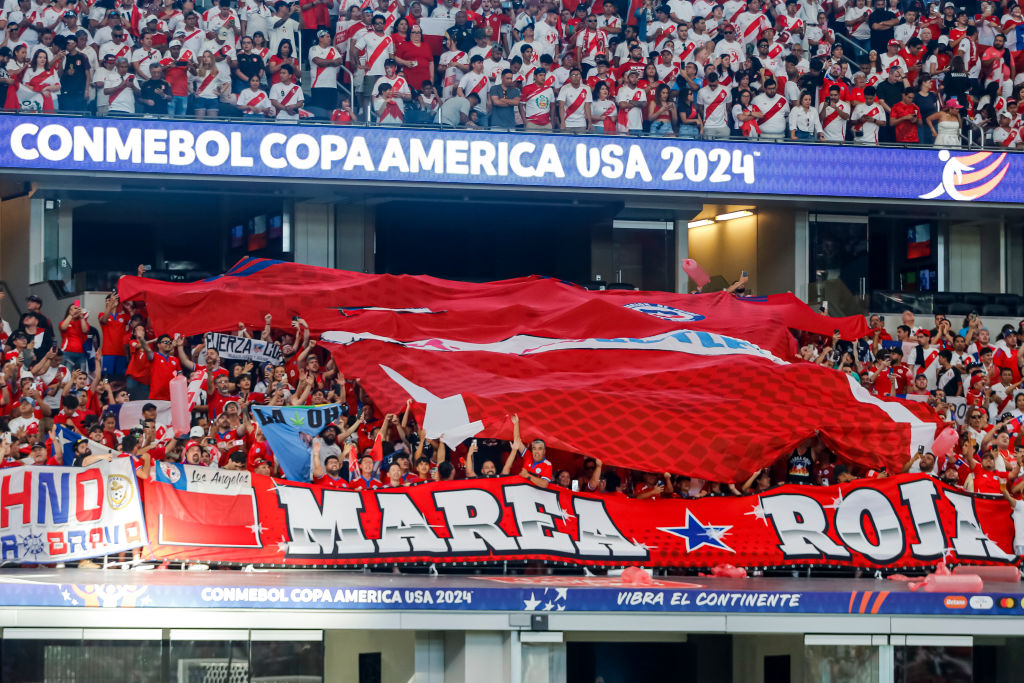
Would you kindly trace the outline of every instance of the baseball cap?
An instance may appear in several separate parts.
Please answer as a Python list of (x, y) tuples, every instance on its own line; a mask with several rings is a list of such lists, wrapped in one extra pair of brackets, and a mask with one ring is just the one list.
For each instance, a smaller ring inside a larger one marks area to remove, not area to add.
[(190, 449), (190, 448), (194, 446), (198, 447), (201, 445), (196, 441), (191, 439), (186, 442), (183, 449), (183, 453), (187, 453)]
[(192, 438), (202, 438), (205, 434), (203, 428), (199, 426), (196, 426), (191, 428), (189, 435)]
[(33, 449), (38, 448), (46, 448), (46, 444), (44, 442), (40, 441), (35, 441), (31, 446)]
[(326, 36), (330, 36), (330, 33), (326, 30), (322, 29), (317, 31), (316, 36), (318, 38)]
[(959, 109), (963, 108), (959, 102), (957, 97), (951, 97), (945, 100), (945, 106), (955, 109)]
[(270, 461), (264, 458), (256, 458), (253, 463), (253, 469), (257, 468), (262, 465), (266, 464), (267, 465), (271, 465)]
[(36, 401), (32, 398), (27, 396), (22, 396), (24, 397), (21, 397), (19, 402), (26, 402), (33, 406), (37, 405)]
[(171, 40), (169, 44), (169, 48), (179, 47), (183, 46), (180, 40)]
[(915, 332), (915, 336), (925, 335), (930, 336), (930, 332), (924, 328), (920, 328)]
[(948, 1), (944, 3), (943, 8), (948, 7), (955, 7), (955, 5), (952, 1)]
[(722, 24), (721, 29), (723, 33), (729, 31), (735, 31), (734, 26), (730, 23), (726, 22)]
[(113, 61), (117, 58), (114, 54), (110, 53), (103, 56), (102, 61)]
[(26, 430), (26, 434), (39, 434), (39, 424), (34, 422), (27, 425)]
[(62, 17), (76, 17), (77, 13), (72, 10), (67, 10), (63, 13)]
[(895, 39), (890, 39), (887, 44), (887, 46), (900, 46), (900, 41), (899, 41)]

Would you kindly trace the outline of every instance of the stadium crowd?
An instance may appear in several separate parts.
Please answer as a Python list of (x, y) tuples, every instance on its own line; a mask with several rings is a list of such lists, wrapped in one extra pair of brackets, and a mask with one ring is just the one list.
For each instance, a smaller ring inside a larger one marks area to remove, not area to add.
[[(782, 483), (826, 485), (892, 474), (879, 469), (867, 471), (838, 459), (817, 438), (807, 441), (766, 469), (751, 473), (745, 481), (711, 482), (674, 474), (606, 467), (594, 454), (549, 453), (543, 441), (531, 439), (529, 425), (513, 416), (514, 442), (469, 438), (452, 450), (427, 436), (411, 414), (412, 399), (404, 405), (376, 405), (318, 344), (300, 316), (283, 325), (267, 315), (263, 329), (248, 329), (240, 322), (233, 334), (277, 342), (281, 350), (281, 364), (224, 360), (203, 338), (152, 334), (145, 308), (137, 302), (121, 302), (114, 291), (107, 296), (105, 310), (95, 313), (71, 304), (66, 310), (43, 312), (39, 298), (30, 296), (20, 320), (0, 325), (4, 355), (3, 382), (0, 388), (0, 467), (37, 464), (87, 466), (102, 459), (131, 456), (145, 475), (153, 462), (161, 460), (280, 476), (282, 472), (256, 420), (250, 418), (250, 406), (343, 405), (342, 416), (321, 431), (312, 443), (311, 478), (317, 484), (338, 488), (374, 488), (462, 478), (520, 475), (539, 485), (639, 498), (728, 496), (760, 491)], [(946, 458), (922, 451), (907, 459), (903, 472), (922, 472), (974, 492), (1020, 497), (1023, 492), (1024, 346), (1019, 343), (1024, 329), (1007, 325), (994, 332), (972, 313), (959, 328), (941, 314), (922, 327), (907, 310), (893, 340), (877, 315), (870, 319), (871, 334), (855, 342), (805, 335), (799, 340), (802, 360), (852, 374), (872, 394), (920, 399), (959, 432), (959, 443)], [(171, 380), (180, 373), (199, 385), (188, 432), (178, 433), (158, 419), (158, 403), (169, 401)], [(125, 405), (138, 405), (139, 422), (119, 425)], [(957, 425), (957, 406), (966, 407), (964, 423)]]
[(371, 120), (390, 125), (433, 123), (475, 129), (554, 130), (719, 139), (738, 137), (874, 144), (888, 142), (958, 147), (968, 138), (1007, 149), (1024, 147), (1019, 103), (1024, 77), (1024, 20), (1019, 3), (969, 0), (773, 0), (668, 0), (525, 2), (501, 0), (215, 0), (206, 8), (190, 0), (5, 0), (0, 15), (0, 99), (7, 109), (125, 115), (223, 116), (294, 121), (307, 117), (342, 123)]

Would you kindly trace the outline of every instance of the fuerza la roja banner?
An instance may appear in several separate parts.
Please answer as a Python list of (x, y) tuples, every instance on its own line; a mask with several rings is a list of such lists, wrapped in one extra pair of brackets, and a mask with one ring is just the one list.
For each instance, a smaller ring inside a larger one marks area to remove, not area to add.
[(971, 564), (1014, 564), (1010, 509), (1003, 499), (971, 494), (917, 474), (829, 487), (783, 486), (756, 495), (679, 500), (636, 500), (623, 497), (579, 494), (560, 488), (538, 488), (517, 477), (433, 483), (409, 487), (363, 491), (336, 490), (246, 474), (213, 482), (209, 469), (160, 464), (175, 474), (145, 483), (146, 513), (154, 559), (312, 566), (487, 562), (507, 560), (540, 560), (592, 566), (709, 567), (725, 563), (746, 567), (829, 566), (892, 569), (932, 566), (940, 561)]

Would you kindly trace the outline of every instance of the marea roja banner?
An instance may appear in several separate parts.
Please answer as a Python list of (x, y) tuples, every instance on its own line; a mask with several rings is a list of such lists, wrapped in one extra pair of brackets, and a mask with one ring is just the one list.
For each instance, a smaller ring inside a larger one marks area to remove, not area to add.
[(1018, 560), (1010, 552), (1013, 534), (1009, 505), (1001, 498), (977, 496), (941, 484), (926, 476), (910, 475), (830, 487), (783, 486), (757, 495), (691, 500), (636, 500), (618, 496), (585, 495), (554, 487), (537, 488), (516, 477), (432, 483), (410, 487), (364, 491), (335, 490), (252, 475), (250, 487), (241, 477), (215, 493), (205, 482), (192, 491), (193, 468), (184, 465), (173, 484), (155, 480), (145, 482), (147, 523), (154, 531), (151, 547), (154, 558), (290, 565), (360, 565), (429, 562), (445, 563), (535, 559), (586, 565), (623, 565), (709, 567), (724, 563), (747, 567), (821, 565), (892, 569), (931, 566), (944, 559), (949, 563), (1010, 564)]
[(35, 563), (67, 562), (107, 555), (139, 547), (146, 543), (146, 532), (136, 477), (129, 458), (116, 458), (111, 462), (103, 462), (84, 468), (62, 467), (13, 467), (0, 470), (0, 562)]

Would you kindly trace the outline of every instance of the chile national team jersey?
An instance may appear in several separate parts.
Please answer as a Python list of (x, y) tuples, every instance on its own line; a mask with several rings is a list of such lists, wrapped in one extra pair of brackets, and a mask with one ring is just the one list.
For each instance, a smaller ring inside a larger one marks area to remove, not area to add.
[(532, 474), (549, 482), (552, 480), (553, 472), (552, 464), (548, 460), (536, 461), (534, 460), (531, 453), (528, 452), (524, 454), (524, 462), (523, 467)]

